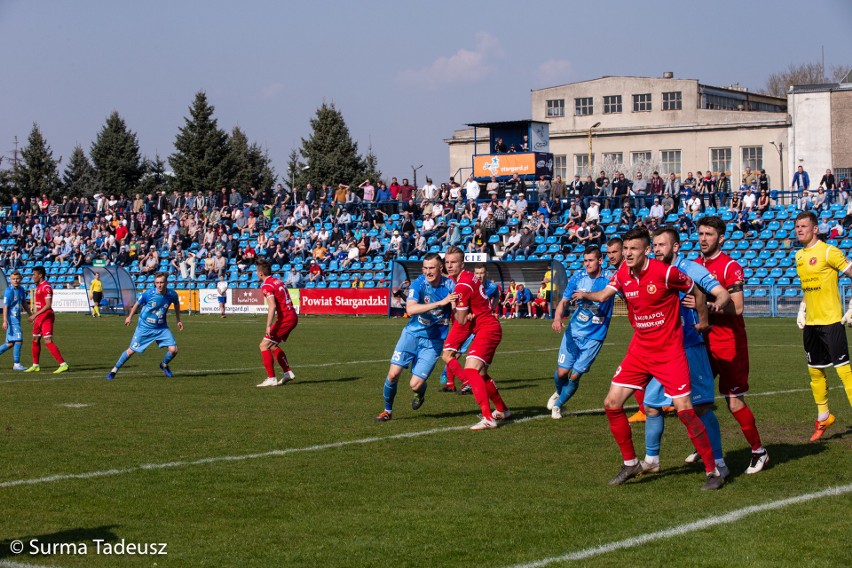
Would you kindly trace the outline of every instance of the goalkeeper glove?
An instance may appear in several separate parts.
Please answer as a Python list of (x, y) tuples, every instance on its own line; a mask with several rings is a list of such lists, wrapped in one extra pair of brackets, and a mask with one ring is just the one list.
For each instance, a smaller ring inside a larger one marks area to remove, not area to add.
[(796, 323), (799, 329), (804, 329), (806, 320), (806, 304), (803, 300), (800, 304), (798, 314), (796, 319)]
[(847, 310), (842, 318), (840, 323), (847, 326), (852, 326), (852, 300), (851, 298)]

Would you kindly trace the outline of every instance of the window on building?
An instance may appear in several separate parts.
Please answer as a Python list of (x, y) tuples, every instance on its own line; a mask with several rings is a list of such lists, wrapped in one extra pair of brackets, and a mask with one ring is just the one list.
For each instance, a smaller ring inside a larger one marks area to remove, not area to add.
[(642, 94), (633, 94), (633, 112), (643, 112), (652, 110), (652, 95), (649, 93)]
[(841, 179), (846, 179), (852, 182), (852, 168), (836, 168), (833, 170), (835, 177), (836, 182), (839, 186)]
[(661, 175), (667, 176), (669, 174), (673, 173), (677, 176), (681, 176), (681, 150), (663, 150), (661, 153)]
[(546, 116), (551, 117), (563, 117), (565, 114), (565, 103), (564, 99), (555, 99), (551, 100), (546, 100)]
[(575, 115), (578, 116), (593, 115), (593, 97), (584, 97), (582, 98), (575, 98)]
[(620, 171), (623, 170), (623, 153), (617, 152), (619, 153), (603, 153), (603, 162), (600, 169), (607, 171), (611, 171), (616, 170)]
[(622, 95), (613, 95), (611, 96), (603, 96), (604, 114), (622, 113)]
[[(585, 154), (575, 154), (575, 168), (574, 175), (578, 175), (584, 178), (589, 175), (591, 175), (591, 168), (589, 162), (589, 155), (584, 153)], [(594, 159), (594, 155), (592, 155), (592, 162)]]
[(678, 91), (673, 92), (663, 92), (662, 97), (662, 105), (663, 110), (682, 110), (682, 92)]
[(564, 181), (567, 177), (567, 155), (554, 155), (554, 176), (561, 176)]
[(759, 170), (763, 168), (763, 157), (762, 146), (752, 146), (750, 147), (742, 147), (742, 161), (741, 168), (743, 172), (749, 166), (752, 170)]
[(724, 172), (729, 175), (732, 171), (732, 151), (730, 147), (726, 148), (710, 148), (710, 170), (716, 173)]
[(638, 152), (631, 152), (631, 165), (635, 167), (644, 164), (652, 162), (652, 151), (640, 151)]

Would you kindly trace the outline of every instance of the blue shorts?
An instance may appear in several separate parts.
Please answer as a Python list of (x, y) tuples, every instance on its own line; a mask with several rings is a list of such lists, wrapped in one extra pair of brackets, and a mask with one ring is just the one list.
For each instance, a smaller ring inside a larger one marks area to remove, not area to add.
[(427, 380), (442, 353), (444, 340), (423, 338), (415, 336), (403, 330), (390, 361), (394, 365), (406, 368), (411, 365), (412, 375), (422, 379)]
[(23, 342), (23, 334), (22, 329), (19, 322), (16, 324), (10, 321), (8, 327), (6, 335), (6, 342), (10, 343)]
[(218, 296), (218, 302), (221, 304), (226, 304), (227, 298), (226, 296)]
[(472, 333), (467, 339), (459, 350), (458, 353), (465, 354), (467, 353), (470, 346), (473, 340), (474, 336)]
[[(690, 373), (691, 387), (691, 399), (694, 406), (714, 402), (714, 377), (704, 343), (685, 348)], [(664, 394), (662, 385), (656, 379), (652, 379), (645, 389), (645, 397), (644, 404), (654, 408), (659, 408), (663, 406), (672, 406), (672, 399)]]
[(130, 348), (133, 352), (140, 353), (144, 352), (150, 344), (156, 341), (158, 348), (170, 347), (176, 345), (176, 341), (170, 329), (166, 327), (153, 329), (149, 328), (137, 327), (136, 331), (131, 339)]
[(563, 338), (560, 347), (558, 358), (558, 367), (562, 369), (572, 370), (581, 374), (587, 373), (590, 369), (601, 349), (603, 341), (586, 338), (574, 338), (569, 331), (563, 334)]

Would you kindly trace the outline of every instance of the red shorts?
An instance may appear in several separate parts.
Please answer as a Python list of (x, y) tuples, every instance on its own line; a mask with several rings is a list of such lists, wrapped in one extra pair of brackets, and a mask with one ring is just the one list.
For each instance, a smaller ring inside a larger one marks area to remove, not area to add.
[(52, 337), (53, 333), (53, 328), (55, 320), (55, 314), (52, 310), (38, 316), (33, 322), (33, 328), (32, 333), (33, 337)]
[(690, 372), (685, 352), (682, 346), (676, 349), (663, 352), (651, 353), (645, 350), (635, 349), (630, 346), (627, 353), (612, 379), (612, 384), (639, 390), (643, 390), (653, 376), (663, 385), (665, 394), (672, 398), (679, 398), (689, 395), (691, 391)]
[(298, 323), (298, 317), (293, 317), (282, 320), (276, 320), (271, 327), (269, 333), (264, 336), (264, 339), (276, 344), (284, 342), (288, 339), (289, 335), (296, 327)]
[(473, 331), (474, 337), (468, 350), (466, 357), (477, 359), (490, 366), (493, 360), (494, 355), (502, 339), (502, 329), (498, 321), (492, 318), (493, 323), (488, 321), (482, 322), (475, 326)]
[(471, 334), (472, 330), (470, 325), (463, 325), (454, 321), (451, 326), (444, 344), (443, 349), (446, 350), (458, 352)]
[(719, 376), (719, 393), (726, 397), (739, 397), (745, 395), (749, 389), (749, 357), (747, 347), (734, 344), (728, 344), (718, 345), (708, 344), (707, 348), (712, 371), (715, 375)]

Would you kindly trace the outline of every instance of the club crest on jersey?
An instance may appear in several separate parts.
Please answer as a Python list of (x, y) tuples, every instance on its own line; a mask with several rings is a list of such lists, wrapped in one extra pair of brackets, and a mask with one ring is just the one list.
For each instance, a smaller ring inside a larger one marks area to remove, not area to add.
[(656, 284), (650, 283), (652, 284), (648, 284), (647, 289), (648, 294), (652, 294), (652, 295), (656, 293), (657, 289), (655, 285)]
[(815, 265), (817, 262), (817, 258), (815, 257), (811, 257), (808, 262), (809, 262), (810, 265)]

